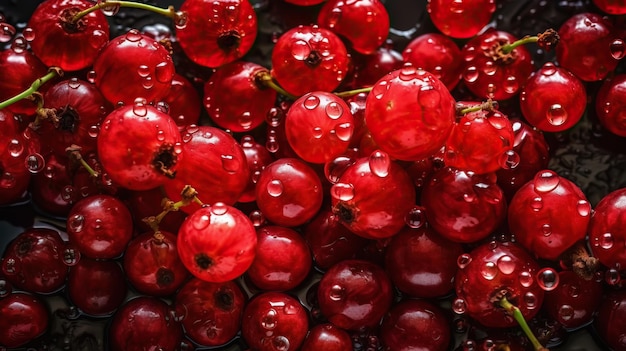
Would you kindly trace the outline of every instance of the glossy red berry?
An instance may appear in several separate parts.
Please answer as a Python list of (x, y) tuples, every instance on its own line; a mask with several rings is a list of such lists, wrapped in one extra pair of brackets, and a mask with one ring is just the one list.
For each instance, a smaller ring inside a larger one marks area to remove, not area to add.
[(626, 253), (624, 249), (626, 245), (626, 188), (620, 188), (604, 196), (596, 205), (590, 221), (588, 230), (590, 247), (593, 255), (604, 265), (609, 268), (613, 268), (623, 272), (626, 268)]
[(352, 340), (349, 334), (344, 330), (330, 323), (316, 325), (311, 328), (302, 346), (301, 351), (315, 351), (319, 350), (332, 351), (349, 351), (353, 350), (352, 345)]
[(549, 62), (528, 78), (520, 93), (520, 105), (522, 113), (527, 121), (532, 125), (543, 131), (550, 132), (558, 132), (566, 130), (574, 126), (582, 117), (587, 105), (587, 93), (584, 85), (576, 76), (563, 67), (558, 67)]
[(263, 168), (274, 161), (275, 159), (264, 144), (262, 144), (256, 141), (252, 135), (246, 135), (241, 138), (240, 144), (244, 151), (250, 172), (248, 184), (246, 188), (238, 200), (240, 202), (253, 202), (256, 198), (255, 190), (258, 179)]
[(354, 119), (347, 103), (332, 93), (320, 91), (315, 91), (306, 94), (296, 100), (290, 107), (285, 117), (285, 133), (290, 146), (302, 160), (312, 163), (326, 163), (343, 153), (348, 148), (354, 129)]
[(626, 74), (621, 74), (613, 77), (605, 79), (600, 88), (596, 96), (595, 107), (598, 119), (605, 128), (612, 133), (622, 137), (626, 137)]
[[(374, 85), (377, 81), (388, 73), (394, 70), (399, 69), (403, 66), (402, 54), (393, 47), (393, 42), (388, 40), (371, 54), (365, 55), (355, 53), (351, 53), (351, 61), (353, 66), (352, 73), (345, 78), (349, 81), (344, 84), (352, 88), (357, 89)], [(349, 80), (351, 74), (353, 80)], [(364, 96), (367, 95), (360, 93)]]
[(77, 264), (71, 267), (68, 278), (67, 289), (70, 299), (79, 310), (89, 315), (100, 317), (110, 315), (123, 303), (126, 298), (127, 292), (127, 286), (123, 270), (120, 264), (114, 261), (108, 260), (94, 260), (86, 257), (82, 257)]
[(626, 334), (624, 330), (621, 326), (626, 317), (626, 290), (610, 291), (602, 300), (597, 314), (594, 320), (594, 326), (596, 331), (607, 346), (616, 351), (621, 351), (626, 350)]
[(228, 281), (221, 283), (212, 283), (194, 278), (184, 284), (175, 296), (175, 308), (182, 318), (182, 322), (186, 335), (199, 344), (205, 346), (219, 346), (227, 343), (234, 338), (240, 330), (244, 306), (246, 302), (246, 296), (239, 286), (234, 281)]
[(362, 237), (379, 239), (394, 236), (405, 224), (405, 217), (415, 204), (415, 190), (412, 180), (404, 169), (384, 152), (377, 150), (368, 157), (359, 158), (343, 172), (331, 189), (331, 198), (332, 210), (342, 224), (354, 233)]
[(15, 292), (4, 297), (0, 298), (0, 313), (3, 318), (0, 318), (0, 346), (11, 348), (16, 348), (24, 345), (45, 333), (49, 325), (50, 320), (48, 309), (44, 302), (36, 296), (21, 292)]
[(383, 3), (378, 0), (358, 0), (354, 1), (336, 0), (325, 1), (324, 5), (320, 10), (318, 17), (317, 24), (321, 27), (329, 29), (349, 42), (351, 48), (360, 53), (365, 54), (372, 54), (383, 44), (389, 33), (389, 16)]
[[(167, 49), (151, 37), (142, 34), (134, 28), (127, 33), (112, 39), (99, 53), (93, 64), (93, 69), (95, 73), (95, 84), (107, 100), (113, 104), (121, 102), (127, 105), (132, 105), (137, 98), (142, 98), (149, 102), (161, 100), (166, 96), (170, 89), (175, 70), (173, 61)], [(125, 84), (119, 84), (122, 80)]]
[(602, 11), (608, 14), (613, 15), (617, 15), (626, 14), (626, 3), (620, 0), (614, 1), (616, 0), (592, 0), (593, 3)]
[[(90, 67), (98, 53), (109, 41), (109, 24), (104, 14), (100, 11), (91, 12), (77, 21), (73, 21), (73, 16), (79, 12), (89, 8), (94, 4), (84, 0), (48, 0), (41, 3), (32, 14), (27, 25), (32, 31), (30, 39), (30, 45), (33, 52), (44, 64), (50, 67), (58, 67), (65, 71), (76, 71)], [(54, 41), (54, 50), (50, 50), (49, 44)]]
[(19, 129), (16, 116), (10, 112), (6, 110), (0, 112), (0, 127), (2, 130), (0, 133), (0, 205), (6, 205), (18, 201), (24, 198), (30, 183), (32, 173), (37, 173), (43, 171), (45, 160), (40, 153), (41, 149), (40, 141), (37, 134), (33, 132), (30, 128), (25, 129), (22, 133)]
[(66, 221), (69, 240), (84, 256), (96, 259), (109, 259), (116, 258), (123, 253), (132, 236), (133, 225), (130, 213), (125, 204), (117, 198), (109, 195), (94, 195), (77, 202), (72, 208)]
[(322, 205), (323, 195), (322, 183), (317, 173), (307, 163), (295, 158), (281, 158), (266, 166), (261, 172), (256, 185), (256, 201), (259, 208), (265, 217), (274, 224), (289, 227), (301, 225), (313, 218)]
[(193, 124), (197, 125), (200, 117), (201, 109), (201, 102), (198, 92), (191, 82), (180, 74), (176, 73), (173, 78), (169, 92), (163, 100), (168, 106), (168, 113), (174, 120), (181, 130), (185, 127)]
[(97, 139), (97, 150), (102, 166), (112, 181), (125, 188), (132, 190), (148, 190), (164, 184), (169, 178), (174, 176), (176, 169), (182, 156), (181, 137), (176, 124), (170, 116), (156, 108), (147, 104), (145, 100), (138, 100), (131, 104), (118, 108), (109, 114), (104, 120)]
[(591, 215), (591, 206), (582, 190), (571, 181), (562, 177), (550, 170), (542, 170), (537, 173), (534, 178), (519, 189), (509, 203), (508, 214), (508, 221), (509, 229), (519, 243), (537, 257), (551, 260), (555, 260), (575, 243), (585, 238), (587, 228)]
[(545, 292), (545, 295), (543, 307), (551, 317), (568, 329), (573, 330), (584, 326), (591, 323), (598, 308), (602, 300), (603, 287), (601, 279), (592, 278), (588, 280), (584, 279), (574, 272), (569, 270), (559, 272), (559, 285), (553, 290)]
[(456, 42), (449, 37), (438, 33), (425, 33), (413, 39), (405, 48), (402, 53), (403, 61), (432, 73), (444, 83), (449, 90), (453, 89), (461, 79), (462, 65), (461, 50)]
[[(133, 218), (136, 233), (153, 232), (153, 229), (144, 220), (146, 217), (155, 216), (164, 210), (162, 202), (164, 196), (162, 189), (156, 188), (142, 191), (129, 191), (124, 198)], [(176, 233), (187, 215), (184, 211), (170, 211), (159, 223), (159, 230), (172, 233)]]
[(265, 292), (254, 297), (247, 305), (244, 310), (243, 320), (241, 328), (242, 336), (252, 350), (275, 350), (294, 351), (299, 349), (307, 334), (309, 324), (307, 312), (297, 299), (285, 293), (277, 292)]
[(250, 219), (242, 212), (236, 208), (222, 203), (216, 203), (212, 205), (200, 208), (186, 218), (178, 231), (177, 244), (178, 252), (181, 260), (187, 269), (197, 278), (210, 282), (223, 282), (237, 278), (241, 275), (250, 267), (256, 253), (257, 237), (255, 229)]
[(392, 285), (385, 271), (379, 266), (371, 262), (363, 260), (345, 260), (338, 263), (325, 272), (319, 283), (317, 294), (320, 309), (323, 315), (332, 323), (341, 328), (354, 331), (378, 325), (381, 319), (391, 305), (393, 296)]
[[(46, 74), (49, 69), (29, 50), (27, 50), (27, 43), (22, 39), (23, 43), (19, 43), (14, 42), (11, 48), (0, 51), (0, 71), (3, 72), (3, 78), (0, 82), (0, 101), (4, 101), (19, 94), (29, 87), (33, 82)], [(7, 107), (7, 110), (17, 114), (32, 115), (36, 109), (36, 105), (33, 100), (23, 99)], [(40, 92), (46, 91), (42, 88)]]
[(474, 36), (487, 25), (496, 9), (495, 0), (474, 0), (468, 1), (446, 0), (429, 0), (427, 7), (428, 13), (434, 25), (444, 34), (450, 37), (457, 38), (469, 38)]
[(199, 65), (208, 67), (215, 68), (234, 61), (245, 55), (250, 49), (255, 41), (257, 33), (257, 18), (254, 9), (248, 0), (185, 0), (179, 9), (185, 14), (185, 19), (176, 25), (176, 36), (186, 56)]
[(389, 154), (391, 158), (402, 160), (419, 160), (430, 156), (442, 147), (452, 128), (455, 118), (455, 101), (444, 84), (430, 72), (411, 66), (406, 66), (398, 70), (393, 71), (378, 81), (373, 87), (366, 100), (365, 121), (368, 129), (379, 148)]
[(338, 87), (346, 76), (348, 71), (349, 57), (345, 46), (339, 37), (328, 29), (311, 26), (301, 25), (282, 34), (276, 43), (272, 53), (272, 75), (287, 92), (296, 96), (300, 96), (313, 91), (322, 91), (331, 92)]

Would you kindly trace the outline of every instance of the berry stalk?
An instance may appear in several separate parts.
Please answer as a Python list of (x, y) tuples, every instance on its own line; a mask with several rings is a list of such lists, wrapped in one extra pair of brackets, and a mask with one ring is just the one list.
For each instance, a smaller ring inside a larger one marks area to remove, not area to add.
[(539, 46), (548, 51), (552, 49), (557, 44), (559, 40), (559, 36), (557, 32), (553, 29), (547, 29), (547, 30), (534, 36), (527, 36), (512, 43), (505, 44), (500, 47), (500, 52), (506, 55), (510, 54), (514, 49), (522, 45), (525, 45), (531, 43), (538, 43)]
[(63, 75), (63, 71), (56, 67), (52, 67), (47, 74), (33, 82), (30, 87), (17, 95), (2, 102), (0, 102), (0, 109), (5, 108), (23, 99), (28, 98), (38, 91), (40, 87), (52, 79), (58, 76), (59, 77)]
[(147, 4), (128, 1), (106, 0), (101, 2), (100, 2), (89, 8), (75, 14), (70, 21), (71, 23), (75, 23), (85, 16), (92, 12), (102, 9), (121, 8), (119, 7), (142, 9), (167, 17), (172, 18), (177, 23), (186, 20), (186, 13), (179, 11), (175, 11), (174, 7), (170, 6), (166, 9)]
[(255, 75), (255, 79), (262, 84), (274, 90), (278, 93), (292, 100), (296, 100), (298, 98), (291, 94), (286, 91), (275, 82), (271, 75), (268, 71), (261, 71)]
[(531, 342), (535, 351), (550, 351), (546, 348), (542, 346), (531, 330), (518, 307), (509, 302), (507, 298), (504, 295), (499, 301), (499, 305), (505, 309), (516, 321), (524, 332), (525, 334)]

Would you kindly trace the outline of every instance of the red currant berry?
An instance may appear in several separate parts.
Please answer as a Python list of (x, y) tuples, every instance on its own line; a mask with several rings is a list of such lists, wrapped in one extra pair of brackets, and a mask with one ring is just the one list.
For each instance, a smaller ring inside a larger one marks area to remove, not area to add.
[[(124, 199), (132, 215), (136, 231), (140, 233), (153, 231), (149, 224), (144, 221), (145, 218), (155, 215), (163, 211), (163, 199), (164, 195), (162, 189), (157, 188), (141, 191), (129, 191), (126, 195)], [(184, 211), (171, 211), (158, 223), (159, 230), (172, 233), (176, 233), (187, 215)]]
[(626, 3), (622, 0), (592, 0), (593, 3), (602, 11), (608, 14), (613, 15), (619, 15), (626, 14)]
[(595, 105), (597, 116), (601, 124), (612, 133), (622, 137), (626, 137), (626, 74), (621, 74), (605, 80), (602, 85), (596, 96)]
[(316, 351), (320, 350), (331, 351), (348, 351), (353, 350), (352, 345), (352, 340), (349, 334), (344, 330), (329, 323), (315, 325), (311, 328), (302, 346), (301, 351)]
[(257, 18), (254, 9), (249, 1), (245, 0), (185, 0), (180, 8), (181, 12), (186, 13), (184, 22), (176, 25), (176, 36), (186, 56), (199, 65), (214, 68), (234, 61), (245, 55), (251, 48), (256, 38), (257, 32)]
[(193, 124), (197, 125), (200, 117), (201, 107), (200, 96), (191, 82), (179, 74), (175, 74), (172, 80), (170, 90), (166, 97), (162, 100), (167, 104), (169, 109), (168, 113), (174, 120), (181, 130), (185, 127)]
[(551, 317), (568, 329), (576, 329), (584, 326), (592, 322), (594, 315), (602, 300), (602, 293), (603, 291), (602, 280), (592, 279), (586, 280), (573, 271), (561, 271), (559, 274), (559, 285), (553, 290), (545, 292), (545, 295), (543, 307)]
[[(11, 48), (0, 51), (0, 72), (3, 72), (3, 77), (0, 81), (0, 101), (4, 101), (21, 93), (35, 81), (46, 74), (48, 69), (31, 51), (27, 50), (27, 45), (18, 45), (14, 43)], [(27, 99), (23, 99), (5, 108), (15, 114), (33, 115), (36, 109), (36, 105), (34, 101)], [(46, 89), (40, 89), (43, 93)]]
[(216, 203), (210, 206), (202, 207), (187, 217), (179, 229), (177, 239), (177, 247), (180, 258), (187, 269), (197, 278), (210, 282), (223, 282), (237, 278), (249, 268), (256, 254), (257, 236), (255, 229), (249, 217), (236, 208), (222, 203)]
[(461, 50), (456, 43), (450, 37), (436, 33), (425, 33), (415, 38), (407, 45), (402, 53), (403, 61), (432, 73), (444, 83), (449, 90), (453, 89), (461, 79), (462, 66), (461, 55)]
[(444, 84), (430, 72), (409, 65), (390, 73), (378, 81), (373, 87), (366, 100), (365, 121), (375, 143), (392, 158), (403, 160), (419, 160), (430, 156), (442, 147), (452, 128), (455, 118), (455, 101)]
[(597, 204), (591, 217), (588, 230), (589, 236), (589, 240), (592, 254), (604, 265), (609, 268), (616, 268), (621, 271), (626, 271), (626, 252), (624, 248), (626, 244), (626, 188), (622, 188), (609, 193), (603, 197)]
[(343, 153), (348, 147), (351, 140), (354, 128), (354, 119), (348, 105), (339, 97), (331, 93), (320, 91), (314, 91), (306, 94), (296, 100), (290, 107), (285, 118), (285, 133), (290, 146), (302, 160), (312, 163), (326, 163)]
[(597, 314), (594, 320), (594, 326), (596, 331), (608, 347), (615, 351), (622, 351), (626, 350), (626, 333), (623, 327), (623, 322), (626, 318), (626, 290), (610, 291), (602, 300)]
[[(394, 43), (388, 40), (373, 53), (368, 55), (364, 55), (356, 53), (351, 53), (353, 68), (351, 81), (350, 74), (346, 77), (348, 81), (345, 81), (345, 85), (355, 89), (372, 86), (381, 78), (388, 73), (394, 70), (399, 69), (403, 66), (403, 61), (402, 54), (393, 48)], [(366, 96), (366, 94), (361, 93), (362, 96)]]
[(0, 298), (0, 315), (3, 315), (0, 319), (0, 345), (3, 347), (16, 348), (24, 345), (45, 333), (49, 324), (49, 312), (44, 302), (37, 297), (23, 292), (15, 292), (4, 297)]
[(527, 121), (532, 125), (543, 131), (552, 132), (564, 131), (572, 127), (581, 119), (587, 104), (587, 93), (584, 85), (576, 76), (564, 68), (555, 66), (553, 63), (549, 62), (528, 78), (520, 93), (520, 105), (522, 113)]
[(250, 135), (245, 135), (241, 140), (240, 144), (244, 151), (250, 172), (248, 184), (242, 195), (238, 199), (239, 202), (251, 202), (255, 200), (256, 196), (255, 192), (256, 184), (263, 168), (274, 161), (274, 158), (265, 145), (260, 144)]
[(429, 0), (427, 7), (428, 14), (434, 25), (444, 34), (450, 37), (457, 38), (469, 38), (475, 35), (489, 23), (492, 15), (496, 9), (495, 0), (473, 0), (469, 1), (447, 0)]
[(124, 302), (127, 292), (127, 286), (123, 271), (121, 267), (117, 262), (109, 260), (95, 260), (84, 257), (79, 260), (77, 264), (71, 267), (68, 278), (67, 289), (71, 301), (83, 312), (92, 316), (106, 316), (112, 314)]
[(286, 32), (279, 37), (272, 52), (272, 75), (287, 92), (296, 96), (300, 96), (313, 91), (323, 91), (330, 92), (337, 88), (346, 76), (348, 71), (349, 57), (345, 46), (339, 37), (330, 30), (316, 26), (305, 26), (301, 25)]

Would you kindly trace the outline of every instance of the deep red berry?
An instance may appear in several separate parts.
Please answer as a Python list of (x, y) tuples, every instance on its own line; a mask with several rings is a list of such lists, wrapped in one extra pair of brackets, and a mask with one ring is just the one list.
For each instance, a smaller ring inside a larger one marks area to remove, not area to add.
[(176, 36), (186, 56), (199, 65), (214, 68), (234, 61), (245, 55), (253, 45), (257, 34), (257, 19), (256, 14), (250, 2), (246, 0), (185, 0), (179, 10), (186, 14), (183, 23), (178, 23), (176, 27)]
[(626, 290), (611, 291), (603, 298), (594, 322), (595, 329), (607, 346), (616, 351), (621, 351), (626, 350), (626, 335), (622, 327), (623, 323), (626, 318)]
[(620, 0), (614, 1), (616, 0), (592, 0), (593, 3), (601, 10), (611, 15), (617, 15), (626, 14), (626, 3)]
[[(124, 198), (133, 218), (136, 232), (142, 233), (154, 230), (144, 221), (145, 218), (158, 215), (163, 209), (163, 201), (164, 195), (162, 189), (157, 188), (141, 191), (129, 191)], [(184, 211), (170, 211), (158, 224), (159, 230), (172, 233), (176, 233), (187, 215)]]
[(274, 161), (274, 158), (265, 145), (258, 142), (250, 135), (246, 135), (241, 138), (240, 144), (244, 151), (250, 172), (248, 184), (246, 188), (238, 200), (240, 202), (253, 202), (256, 198), (255, 190), (258, 179), (263, 168)]
[(402, 53), (403, 61), (432, 73), (444, 83), (449, 90), (453, 89), (461, 79), (462, 65), (461, 50), (456, 42), (449, 37), (438, 33), (425, 33), (413, 39), (405, 48)]
[(352, 341), (350, 335), (344, 330), (329, 323), (315, 325), (311, 328), (302, 346), (301, 351), (315, 351), (319, 350), (332, 351), (348, 351), (352, 350)]
[(444, 84), (430, 72), (411, 66), (406, 66), (388, 74), (379, 80), (373, 87), (366, 100), (365, 121), (375, 143), (392, 158), (403, 160), (419, 160), (430, 156), (442, 147), (452, 128), (455, 118), (455, 101)]
[(255, 229), (249, 218), (237, 208), (220, 203), (216, 203), (212, 205), (200, 208), (186, 218), (178, 232), (177, 247), (180, 258), (187, 269), (197, 278), (210, 282), (223, 282), (237, 278), (241, 275), (250, 267), (256, 253), (257, 237)]
[(434, 25), (445, 35), (455, 38), (469, 38), (475, 35), (489, 23), (492, 15), (496, 9), (495, 0), (474, 0), (468, 1), (446, 0), (429, 0), (427, 7), (428, 13)]
[(76, 265), (72, 266), (68, 277), (67, 289), (71, 302), (83, 312), (89, 315), (96, 316), (106, 316), (112, 314), (124, 301), (126, 297), (128, 289), (122, 268), (120, 264), (114, 261), (108, 260), (94, 260), (83, 256)]
[[(25, 40), (23, 44), (18, 44), (14, 43), (11, 48), (0, 51), (0, 71), (3, 72), (3, 79), (0, 80), (0, 101), (4, 101), (17, 95), (29, 87), (33, 82), (46, 74), (48, 69), (30, 50), (27, 50), (27, 45)], [(23, 99), (7, 107), (8, 110), (17, 114), (32, 115), (36, 109), (36, 103), (28, 99)], [(40, 92), (46, 91), (41, 89)]]
[(626, 188), (620, 188), (604, 196), (597, 204), (591, 217), (588, 230), (590, 247), (593, 256), (598, 258), (601, 263), (607, 267), (616, 269), (623, 272), (626, 268), (626, 252), (624, 248), (626, 244)]
[(626, 137), (626, 74), (621, 74), (613, 77), (605, 79), (601, 87), (596, 96), (595, 107), (598, 119), (602, 125), (612, 133), (622, 137)]
[(188, 79), (177, 73), (173, 77), (169, 92), (163, 100), (168, 106), (168, 113), (174, 120), (181, 130), (185, 127), (193, 124), (197, 125), (200, 117), (201, 107), (200, 97), (197, 90)]
[(576, 329), (584, 326), (592, 322), (594, 315), (602, 300), (603, 287), (602, 283), (602, 279), (593, 278), (588, 280), (584, 279), (572, 271), (561, 271), (559, 274), (559, 285), (553, 290), (546, 292), (543, 307), (551, 317), (568, 329)]
[(0, 346), (11, 348), (16, 348), (24, 345), (45, 333), (49, 324), (49, 314), (48, 309), (44, 302), (38, 297), (22, 292), (14, 292), (0, 299), (0, 314), (3, 316), (0, 319)]

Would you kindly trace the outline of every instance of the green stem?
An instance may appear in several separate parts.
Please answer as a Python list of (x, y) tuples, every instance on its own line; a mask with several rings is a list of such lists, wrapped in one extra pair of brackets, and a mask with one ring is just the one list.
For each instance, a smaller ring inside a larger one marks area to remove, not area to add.
[(63, 72), (58, 68), (54, 67), (49, 70), (47, 74), (33, 82), (30, 87), (19, 94), (0, 103), (0, 109), (5, 108), (21, 100), (29, 97), (38, 91), (40, 87), (52, 79), (58, 76), (62, 76)]
[(268, 70), (267, 71), (264, 70), (257, 73), (255, 77), (257, 81), (261, 84), (274, 90), (278, 93), (292, 100), (297, 100), (295, 99), (299, 98), (291, 94), (286, 91), (275, 82)]
[(522, 45), (525, 45), (530, 43), (534, 43), (538, 42), (539, 38), (539, 36), (527, 36), (512, 43), (506, 44), (501, 47), (502, 52), (506, 54), (508, 54), (516, 48)]
[(466, 114), (483, 110), (493, 110), (497, 108), (497, 102), (491, 99), (488, 99), (488, 100), (480, 104), (472, 106), (457, 110), (457, 115), (462, 116)]
[(539, 46), (548, 51), (557, 45), (559, 38), (558, 32), (553, 29), (548, 29), (543, 32), (538, 34), (535, 36), (527, 36), (516, 41), (515, 42), (503, 45), (500, 48), (501, 52), (506, 55), (510, 54), (514, 49), (522, 45), (533, 43), (538, 43)]
[(536, 351), (548, 351), (548, 349), (544, 347), (540, 343), (531, 330), (523, 316), (519, 308), (508, 301), (506, 297), (502, 297), (499, 302), (500, 306), (504, 308), (516, 321), (524, 332), (525, 334), (531, 342), (535, 350)]
[(71, 23), (75, 23), (85, 16), (92, 12), (105, 8), (113, 6), (118, 7), (132, 8), (141, 9), (149, 11), (171, 18), (175, 20), (182, 14), (174, 10), (173, 6), (170, 6), (166, 9), (161, 8), (147, 4), (128, 1), (106, 0), (101, 2), (100, 2), (89, 8), (79, 12), (75, 14), (71, 20)]
[(360, 93), (369, 93), (372, 89), (372, 87), (366, 87), (364, 88), (357, 89), (346, 91), (334, 93), (339, 97), (344, 98), (350, 97), (356, 95)]

